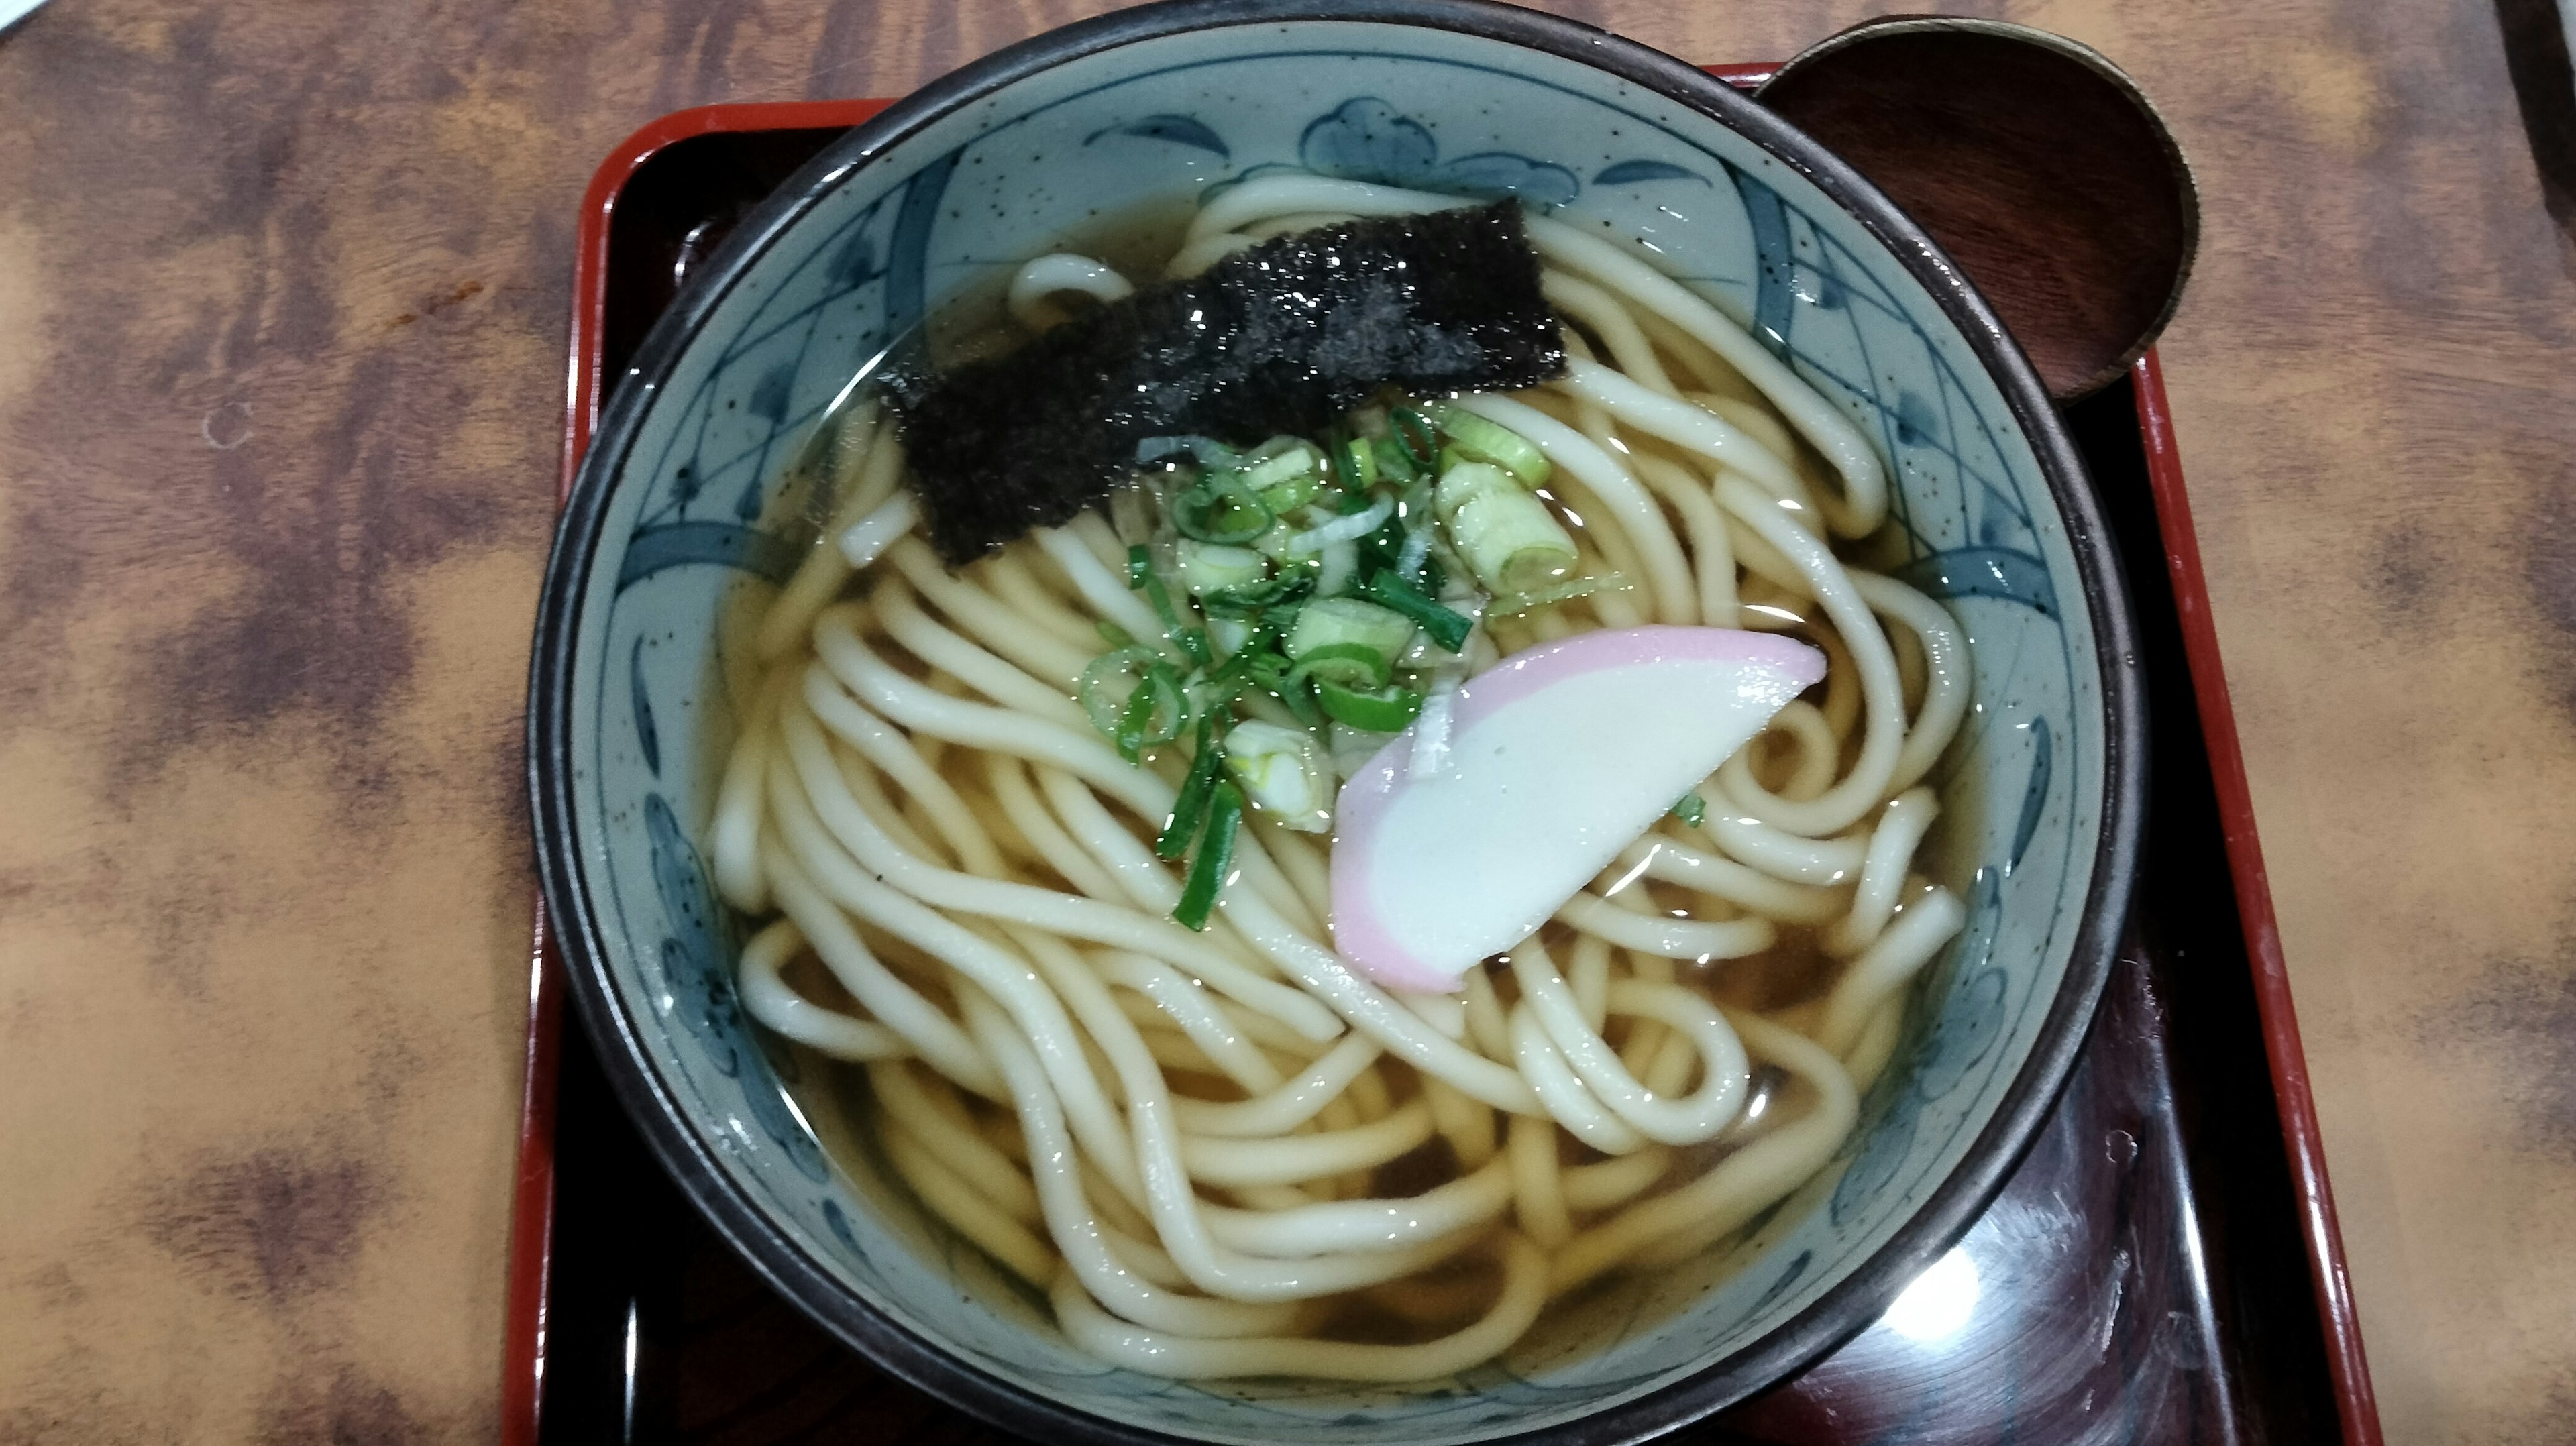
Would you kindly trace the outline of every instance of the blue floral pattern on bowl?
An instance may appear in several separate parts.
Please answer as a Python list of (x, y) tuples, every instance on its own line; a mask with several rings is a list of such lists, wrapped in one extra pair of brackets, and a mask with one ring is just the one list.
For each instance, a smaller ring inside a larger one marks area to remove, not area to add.
[[(557, 912), (585, 921), (592, 985), (696, 1160), (783, 1252), (950, 1357), (1072, 1410), (1172, 1435), (1241, 1442), (1473, 1441), (1571, 1421), (1688, 1377), (1799, 1317), (1891, 1241), (1956, 1167), (2018, 1077), (2067, 976), (2105, 822), (2104, 685), (2074, 548), (2032, 441), (1974, 346), (1912, 271), (1804, 175), (1710, 116), (1567, 58), (1418, 26), (1320, 23), (1195, 29), (1078, 57), (939, 115), (830, 181), (711, 298), (646, 395), (623, 397), (574, 507), (588, 538), (548, 585), (569, 645), (559, 709), (540, 707), (538, 753), (568, 811), (558, 851), (578, 863)], [(729, 988), (739, 929), (720, 915), (696, 849), (733, 722), (723, 684), (735, 640), (718, 623), (791, 570), (805, 540), (772, 490), (780, 468), (858, 364), (940, 307), (991, 309), (1009, 261), (1049, 249), (1123, 209), (1195, 195), (1285, 165), (1433, 190), (1503, 195), (1646, 242), (1662, 264), (1746, 323), (1882, 444), (1899, 491), (1886, 565), (1951, 602), (1973, 640), (1977, 707), (1939, 775), (1947, 805), (1936, 847), (1971, 910), (1966, 933), (1920, 984), (1916, 1025), (1840, 1161), (1735, 1243), (1701, 1261), (1564, 1302), (1504, 1361), (1410, 1391), (1289, 1382), (1174, 1384), (1108, 1368), (1066, 1347), (1040, 1301), (928, 1221), (842, 1116), (833, 1067), (765, 1052)]]

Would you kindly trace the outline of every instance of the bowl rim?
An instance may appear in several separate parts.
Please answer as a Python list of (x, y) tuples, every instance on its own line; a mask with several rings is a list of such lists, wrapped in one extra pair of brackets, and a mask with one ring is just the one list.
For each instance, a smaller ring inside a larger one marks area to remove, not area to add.
[(1663, 1433), (1736, 1403), (1810, 1363), (1871, 1324), (1900, 1290), (1963, 1235), (2008, 1180), (2050, 1112), (2088, 1031), (2115, 957), (2137, 866), (2146, 783), (2145, 706), (2125, 578), (2084, 466), (2035, 372), (1992, 309), (1934, 241), (1854, 170), (1730, 85), (1660, 51), (1580, 22), (1491, 0), (1160, 0), (1040, 33), (927, 83), (828, 146), (747, 216), (650, 329), (607, 405), (568, 494), (543, 576), (531, 662), (526, 763), (542, 896), (579, 1010), (613, 1090), (653, 1154), (709, 1223), (769, 1286), (835, 1336), (912, 1385), (1005, 1429), (1092, 1446), (1176, 1446), (1195, 1440), (1085, 1412), (952, 1355), (846, 1289), (723, 1171), (650, 1060), (608, 973), (610, 950), (586, 885), (573, 825), (572, 666), (586, 588), (612, 495), (647, 410), (703, 321), (796, 221), (851, 172), (931, 124), (1002, 88), (1067, 61), (1146, 40), (1207, 29), (1314, 21), (1414, 25), (1514, 44), (1591, 66), (1716, 120), (1782, 162), (1852, 216), (1920, 283), (1963, 336), (2029, 441), (2063, 523), (2096, 642), (2104, 726), (2104, 794), (2092, 875), (2062, 980), (2026, 1058), (1957, 1166), (1875, 1252), (1803, 1311), (1744, 1348), (1650, 1392), (1574, 1419), (1485, 1439), (1497, 1446), (1615, 1446)]

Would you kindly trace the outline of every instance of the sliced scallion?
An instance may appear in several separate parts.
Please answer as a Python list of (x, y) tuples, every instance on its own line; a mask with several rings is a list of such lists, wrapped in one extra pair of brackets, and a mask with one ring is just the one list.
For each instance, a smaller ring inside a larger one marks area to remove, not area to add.
[(1122, 756), (1131, 762), (1138, 761), (1144, 749), (1175, 740), (1190, 713), (1178, 674), (1168, 662), (1157, 659), (1146, 671), (1120, 711), (1113, 742)]
[(1429, 556), (1430, 532), (1427, 526), (1408, 533), (1394, 565), (1398, 574), (1408, 582), (1417, 580)]
[(1686, 825), (1697, 827), (1704, 821), (1706, 814), (1706, 802), (1695, 790), (1684, 795), (1669, 812)]
[(1258, 494), (1260, 501), (1276, 515), (1285, 515), (1313, 502), (1323, 492), (1323, 481), (1319, 474), (1308, 471), (1299, 473), (1283, 481), (1261, 489)]
[(1198, 831), (1208, 805), (1210, 793), (1218, 778), (1223, 755), (1214, 734), (1213, 711), (1201, 717), (1197, 730), (1192, 764), (1177, 797), (1172, 815), (1156, 839), (1155, 853), (1168, 861), (1183, 857), (1194, 834)]
[(1318, 556), (1319, 565), (1316, 575), (1315, 591), (1320, 597), (1332, 597), (1345, 593), (1358, 575), (1358, 544), (1344, 541), (1328, 544)]
[(1531, 593), (1550, 586), (1572, 573), (1580, 558), (1572, 538), (1541, 501), (1501, 467), (1471, 460), (1444, 471), (1434, 493), (1434, 506), (1454, 543), (1480, 581), (1497, 593)]
[(1207, 625), (1207, 632), (1212, 650), (1220, 660), (1230, 659), (1241, 652), (1256, 634), (1256, 626), (1247, 618), (1227, 616), (1211, 616)]
[(1184, 591), (1196, 595), (1258, 585), (1269, 576), (1271, 562), (1258, 551), (1245, 547), (1183, 539), (1175, 545), (1175, 574)]
[(1172, 524), (1184, 537), (1205, 543), (1234, 544), (1248, 543), (1268, 532), (1276, 519), (1268, 505), (1234, 473), (1210, 473), (1197, 485), (1173, 498), (1170, 508)]
[(1347, 689), (1372, 690), (1386, 686), (1391, 678), (1391, 667), (1386, 657), (1370, 646), (1359, 643), (1336, 643), (1317, 648), (1297, 655), (1284, 680), (1290, 688), (1309, 678), (1320, 684), (1328, 682)]
[(1252, 719), (1239, 722), (1227, 732), (1222, 744), (1228, 774), (1244, 793), (1248, 803), (1285, 825), (1302, 831), (1321, 832), (1330, 827), (1335, 775), (1315, 733), (1311, 730)]
[(1313, 479), (1322, 469), (1322, 460), (1312, 444), (1296, 438), (1283, 436), (1275, 438), (1261, 449), (1266, 455), (1245, 463), (1238, 476), (1242, 485), (1257, 492), (1290, 484), (1300, 478)]
[(1462, 651), (1474, 627), (1473, 619), (1431, 600), (1402, 578), (1389, 571), (1378, 573), (1369, 579), (1364, 590), (1370, 599), (1410, 619), (1421, 627), (1441, 648), (1453, 653)]
[(1350, 437), (1336, 444), (1330, 455), (1333, 473), (1337, 483), (1347, 491), (1363, 494), (1379, 480), (1375, 454), (1365, 437)]
[(1325, 720), (1314, 700), (1310, 689), (1301, 682), (1292, 686), (1287, 678), (1293, 668), (1285, 657), (1269, 651), (1258, 656), (1249, 671), (1251, 680), (1280, 700), (1299, 721), (1310, 727), (1321, 727)]
[(1213, 653), (1204, 630), (1184, 622), (1173, 602), (1167, 585), (1152, 567), (1148, 550), (1142, 547), (1131, 547), (1129, 551), (1130, 587), (1142, 591), (1164, 630), (1166, 640), (1172, 642), (1195, 663), (1205, 666), (1213, 662)]
[(1393, 436), (1378, 438), (1370, 444), (1380, 476), (1408, 483), (1420, 476), (1421, 471)]
[(1163, 660), (1157, 650), (1132, 644), (1095, 658), (1077, 678), (1076, 696), (1092, 725), (1105, 737), (1114, 740), (1118, 737), (1122, 714), (1148, 669)]
[(1491, 463), (1509, 472), (1530, 489), (1544, 486), (1551, 474), (1551, 463), (1537, 446), (1510, 429), (1461, 407), (1443, 407), (1438, 418), (1439, 429), (1446, 433), (1461, 456), (1469, 460)]
[(1396, 504), (1394, 498), (1361, 492), (1353, 495), (1360, 505), (1356, 510), (1347, 512), (1330, 521), (1294, 534), (1287, 542), (1284, 550), (1291, 557), (1313, 556), (1334, 543), (1360, 539), (1379, 529), (1393, 516)]
[(1220, 780), (1211, 787), (1206, 823), (1181, 897), (1172, 917), (1193, 930), (1204, 930), (1220, 890), (1231, 872), (1236, 835), (1244, 805), (1240, 790), (1231, 782)]
[(1306, 595), (1315, 586), (1312, 571), (1299, 569), (1282, 573), (1256, 585), (1223, 589), (1202, 595), (1201, 605), (1211, 617), (1246, 618), (1266, 609), (1292, 603)]
[(1209, 675), (1212, 681), (1229, 683), (1261, 680), (1262, 669), (1281, 657), (1276, 647), (1280, 634), (1278, 626), (1267, 617), (1258, 622), (1241, 622), (1236, 624), (1250, 629), (1244, 639)]
[(1295, 661), (1336, 645), (1355, 644), (1390, 662), (1410, 644), (1415, 630), (1414, 620), (1398, 610), (1353, 598), (1323, 598), (1304, 606), (1287, 632), (1283, 651)]
[(1439, 450), (1435, 425), (1420, 411), (1410, 408), (1399, 408), (1390, 413), (1390, 436), (1416, 471), (1430, 469)]
[(1421, 710), (1424, 695), (1404, 688), (1386, 687), (1363, 691), (1320, 680), (1316, 684), (1316, 698), (1323, 712), (1334, 720), (1369, 732), (1396, 733), (1411, 723)]

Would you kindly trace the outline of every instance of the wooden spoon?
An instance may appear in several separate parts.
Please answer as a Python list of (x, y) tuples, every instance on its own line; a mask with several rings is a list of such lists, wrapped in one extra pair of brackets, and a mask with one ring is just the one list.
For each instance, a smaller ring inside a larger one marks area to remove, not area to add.
[(2198, 199), (2193, 177), (2172, 133), (2133, 82), (2104, 56), (2073, 40), (2014, 23), (1952, 17), (1898, 16), (1867, 22), (1822, 40), (1790, 61), (1756, 92), (1756, 98), (1851, 163), (1926, 229), (1992, 303), (2058, 401), (2073, 400), (2111, 382), (2151, 345), (2175, 310), (2197, 246)]

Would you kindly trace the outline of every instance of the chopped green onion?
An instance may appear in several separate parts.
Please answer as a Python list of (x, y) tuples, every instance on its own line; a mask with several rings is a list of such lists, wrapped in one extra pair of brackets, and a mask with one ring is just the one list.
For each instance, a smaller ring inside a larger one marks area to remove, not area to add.
[(1270, 653), (1261, 658), (1252, 669), (1252, 679), (1281, 701), (1298, 720), (1310, 727), (1321, 727), (1325, 720), (1308, 687), (1290, 685), (1286, 678), (1292, 667), (1280, 654)]
[(1218, 781), (1211, 790), (1206, 825), (1173, 918), (1194, 930), (1204, 930), (1219, 892), (1231, 872), (1235, 841), (1243, 806), (1242, 794), (1232, 782)]
[(1409, 408), (1398, 408), (1390, 414), (1390, 436), (1415, 470), (1426, 470), (1432, 466), (1438, 450), (1436, 431), (1433, 423), (1422, 412)]
[(1223, 760), (1221, 750), (1214, 735), (1214, 711), (1199, 718), (1192, 764), (1175, 802), (1173, 813), (1155, 842), (1155, 853), (1168, 861), (1183, 857), (1203, 818)]
[(1356, 544), (1348, 540), (1327, 544), (1318, 556), (1319, 565), (1316, 576), (1316, 592), (1326, 598), (1346, 593), (1358, 574), (1358, 557)]
[(1385, 733), (1399, 732), (1419, 714), (1423, 703), (1423, 694), (1398, 687), (1383, 687), (1369, 691), (1353, 690), (1329, 681), (1317, 681), (1316, 696), (1323, 711), (1335, 720), (1366, 731)]
[(1377, 439), (1370, 444), (1380, 476), (1408, 483), (1419, 477), (1421, 472), (1398, 442), (1391, 436)]
[(1390, 506), (1385, 521), (1358, 541), (1358, 572), (1364, 577), (1376, 571), (1398, 567), (1408, 535), (1405, 524), (1399, 517), (1395, 506)]
[(1113, 740), (1120, 754), (1131, 762), (1139, 760), (1143, 749), (1175, 740), (1190, 713), (1179, 676), (1169, 663), (1158, 659), (1149, 667), (1121, 710)]
[(1260, 611), (1296, 601), (1312, 589), (1315, 579), (1311, 571), (1301, 569), (1282, 573), (1256, 585), (1223, 589), (1202, 595), (1201, 604), (1211, 617), (1248, 617)]
[(1418, 577), (1424, 563), (1429, 557), (1432, 529), (1425, 525), (1399, 532), (1401, 542), (1391, 566), (1409, 582)]
[(1320, 476), (1312, 472), (1302, 472), (1287, 480), (1262, 489), (1258, 494), (1259, 500), (1276, 516), (1283, 516), (1311, 503), (1321, 494), (1324, 485)]
[(1169, 508), (1173, 526), (1185, 537), (1206, 543), (1233, 544), (1252, 542), (1270, 529), (1276, 519), (1264, 501), (1234, 473), (1211, 473), (1194, 487), (1175, 496)]
[(1257, 492), (1290, 483), (1300, 477), (1311, 478), (1322, 470), (1323, 460), (1312, 443), (1282, 434), (1260, 448), (1262, 455), (1245, 463), (1236, 475), (1242, 485)]
[(1114, 744), (1121, 757), (1132, 763), (1139, 760), (1143, 746), (1143, 740), (1153, 707), (1152, 689), (1150, 683), (1140, 683), (1132, 693), (1121, 714), (1113, 739)]
[(1275, 652), (1266, 652), (1257, 657), (1247, 674), (1250, 680), (1281, 701), (1300, 722), (1312, 727), (1320, 727), (1325, 720), (1313, 701), (1311, 690), (1300, 682), (1294, 686), (1287, 680), (1292, 667), (1283, 656)]
[(1249, 684), (1248, 678), (1240, 676), (1225, 677), (1203, 672), (1197, 673), (1183, 685), (1190, 716), (1202, 717), (1217, 716), (1241, 694)]
[(1229, 619), (1219, 620), (1249, 629), (1242, 642), (1227, 651), (1229, 656), (1209, 675), (1212, 682), (1235, 683), (1260, 680), (1261, 670), (1268, 661), (1281, 658), (1275, 647), (1279, 636), (1278, 627), (1267, 617), (1256, 623)]
[(1130, 587), (1142, 590), (1163, 628), (1167, 640), (1173, 642), (1195, 663), (1205, 667), (1214, 660), (1205, 631), (1184, 623), (1173, 603), (1168, 588), (1161, 577), (1152, 569), (1147, 548), (1136, 546), (1129, 549)]
[(1092, 725), (1105, 737), (1116, 740), (1124, 708), (1147, 671), (1162, 660), (1154, 649), (1132, 644), (1095, 658), (1077, 678), (1076, 695)]
[(1335, 481), (1346, 490), (1363, 494), (1378, 481), (1375, 455), (1366, 439), (1353, 436), (1336, 445), (1331, 452), (1331, 463)]
[(1395, 515), (1395, 498), (1366, 493), (1343, 496), (1344, 512), (1330, 521), (1295, 533), (1287, 541), (1282, 551), (1291, 558), (1315, 555), (1334, 543), (1352, 541), (1364, 537), (1385, 525)]
[(1137, 640), (1125, 628), (1113, 621), (1103, 619), (1096, 622), (1095, 627), (1099, 635), (1114, 648), (1121, 649), (1139, 646)]
[(1442, 408), (1437, 421), (1440, 429), (1448, 435), (1459, 454), (1467, 460), (1493, 464), (1509, 472), (1528, 488), (1543, 487), (1551, 475), (1551, 463), (1537, 446), (1510, 429), (1463, 408), (1450, 406)]
[(1368, 580), (1364, 590), (1370, 599), (1417, 622), (1438, 646), (1452, 653), (1462, 652), (1475, 625), (1472, 619), (1429, 599), (1409, 583), (1391, 572), (1380, 572)]
[(1706, 814), (1706, 802), (1695, 790), (1684, 795), (1671, 810), (1671, 814), (1687, 825), (1697, 827), (1704, 821)]
[(1566, 577), (1579, 562), (1579, 552), (1570, 536), (1543, 503), (1503, 469), (1488, 463), (1465, 461), (1443, 473), (1434, 494), (1434, 505), (1451, 538), (1481, 582), (1497, 593), (1536, 592)]
[(1225, 616), (1212, 616), (1207, 625), (1207, 632), (1212, 650), (1220, 659), (1228, 659), (1241, 652), (1257, 632), (1255, 624), (1246, 618)]
[(1389, 660), (1370, 645), (1347, 642), (1331, 644), (1298, 654), (1284, 680), (1290, 688), (1309, 678), (1320, 684), (1328, 682), (1345, 688), (1376, 689), (1387, 685), (1392, 674)]
[(1248, 802), (1290, 828), (1319, 833), (1329, 828), (1335, 775), (1316, 735), (1307, 729), (1283, 726), (1255, 719), (1234, 724), (1222, 742), (1228, 774), (1245, 793)]
[(1185, 592), (1197, 595), (1256, 585), (1267, 579), (1270, 571), (1270, 560), (1251, 548), (1183, 539), (1175, 545), (1175, 573)]
[(1353, 598), (1325, 598), (1303, 606), (1286, 635), (1284, 650), (1291, 660), (1301, 660), (1317, 651), (1342, 644), (1356, 644), (1390, 662), (1409, 646), (1415, 630), (1414, 620), (1399, 611)]

